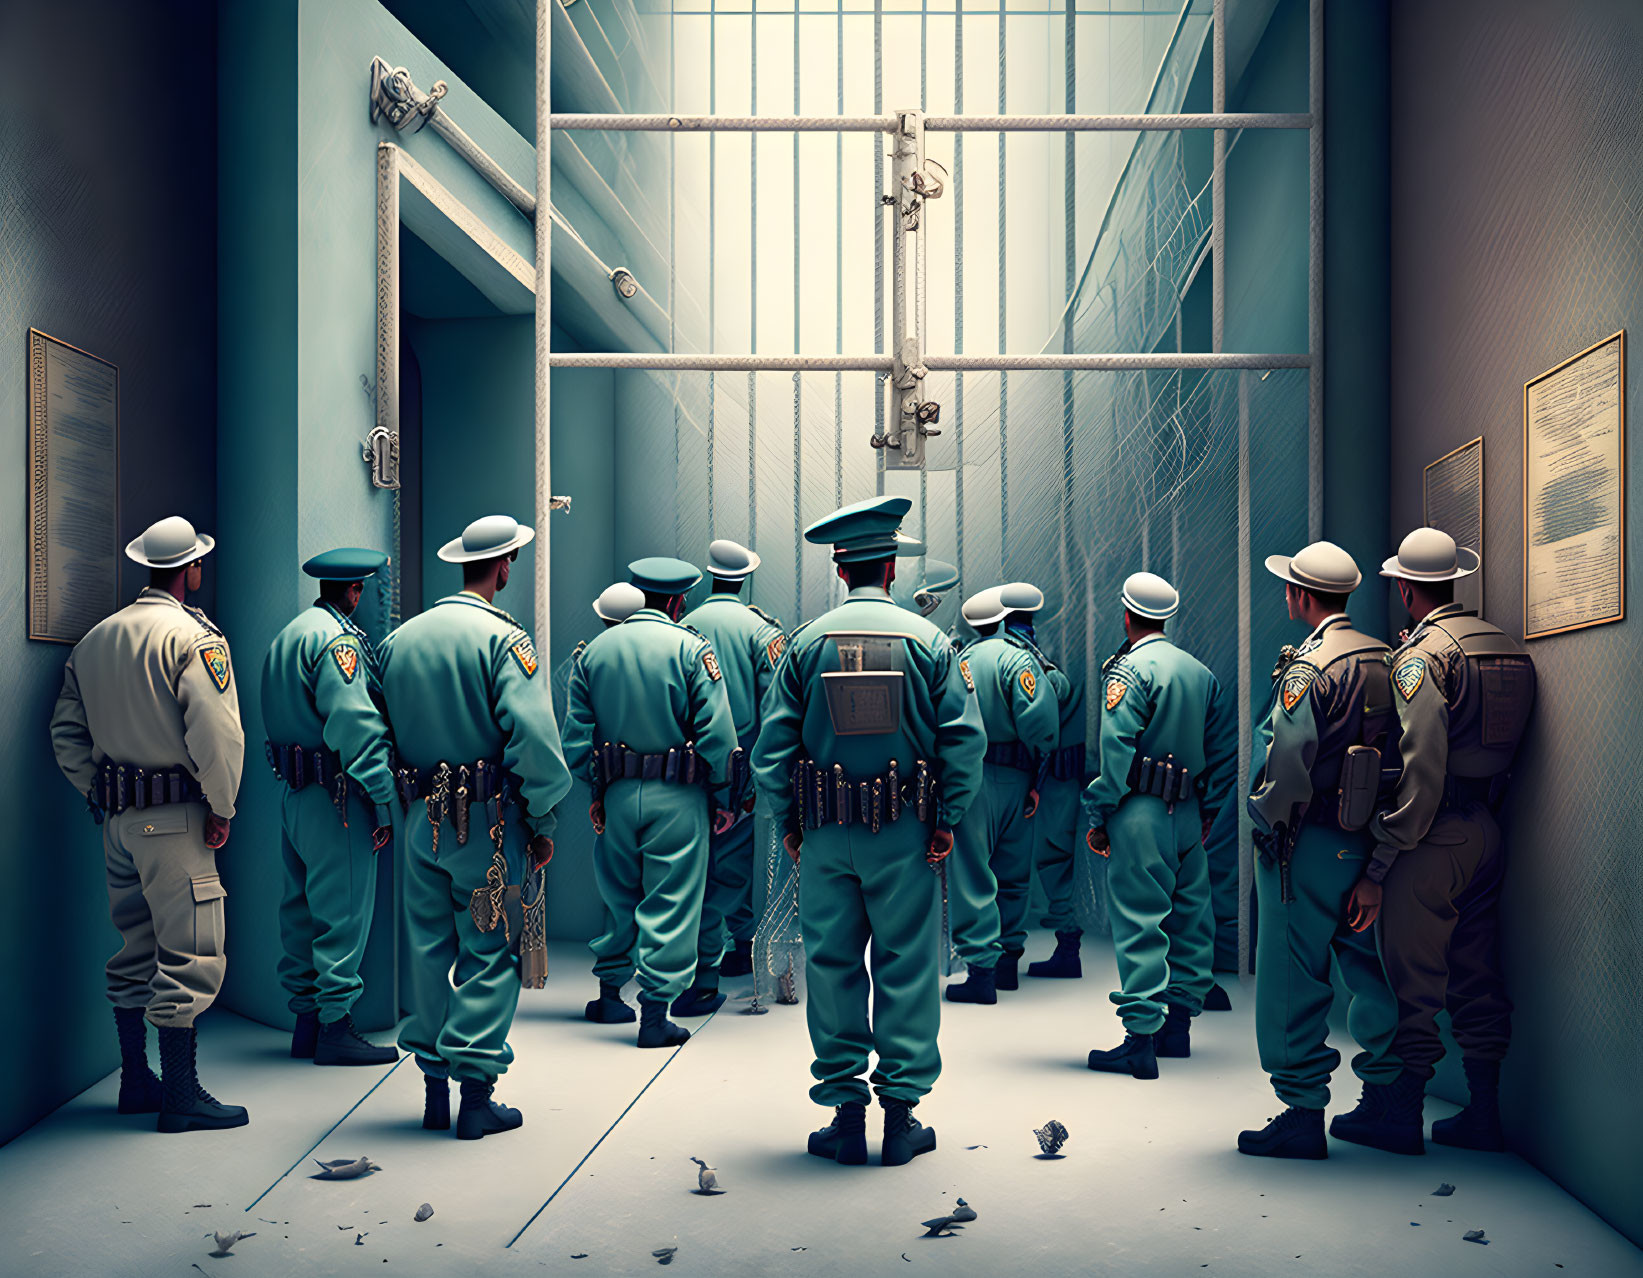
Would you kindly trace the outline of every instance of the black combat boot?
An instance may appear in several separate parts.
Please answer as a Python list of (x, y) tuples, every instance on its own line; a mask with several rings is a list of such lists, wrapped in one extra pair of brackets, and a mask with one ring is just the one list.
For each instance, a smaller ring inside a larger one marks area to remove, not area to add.
[(880, 1096), (879, 1102), (884, 1111), (884, 1123), (880, 1162), (884, 1166), (902, 1166), (917, 1156), (936, 1149), (936, 1134), (933, 1129), (924, 1127), (911, 1113), (912, 1104)]
[(1175, 1004), (1166, 1004), (1166, 1018), (1163, 1026), (1154, 1036), (1155, 1055), (1160, 1058), (1187, 1058), (1191, 1056), (1190, 1039), (1191, 1017), (1186, 1008)]
[(738, 940), (731, 951), (724, 956), (721, 966), (721, 971), (724, 976), (748, 976), (753, 972), (752, 940)]
[(321, 1030), (317, 1011), (297, 1013), (292, 1035), (290, 1053), (291, 1059), (314, 1059)]
[(146, 1028), (145, 1009), (114, 1007), (114, 1013), (121, 1056), (121, 1072), (117, 1108), (118, 1114), (135, 1114), (158, 1113), (162, 1106), (162, 1082), (149, 1066), (146, 1050)]
[(1332, 1133), (1343, 1139), (1398, 1154), (1420, 1155), (1425, 1153), (1423, 1111), (1426, 1080), (1404, 1070), (1393, 1083), (1379, 1087), (1381, 1111), (1375, 1122), (1358, 1127), (1355, 1123), (1351, 1132), (1332, 1129)]
[(996, 991), (1015, 991), (1019, 989), (1019, 964), (1024, 952), (1018, 949), (1014, 950), (1005, 948), (994, 969), (994, 982)]
[(1082, 976), (1080, 952), (1081, 931), (1056, 931), (1056, 946), (1050, 958), (1029, 964), (1027, 972), (1028, 977), (1043, 978), (1078, 979)]
[(833, 1123), (809, 1135), (807, 1148), (811, 1155), (831, 1159), (843, 1165), (864, 1165), (867, 1160), (865, 1128), (865, 1105), (861, 1102), (847, 1102), (835, 1108)]
[(1322, 1110), (1290, 1107), (1259, 1130), (1244, 1130), (1238, 1137), (1238, 1152), (1254, 1156), (1293, 1159), (1323, 1160), (1329, 1156), (1325, 1137)]
[(1232, 1003), (1226, 990), (1218, 983), (1213, 983), (1204, 1000), (1203, 1010), (1213, 1012), (1228, 1011), (1232, 1010)]
[(681, 1045), (690, 1039), (690, 1032), (667, 1019), (668, 1005), (664, 1000), (654, 1000), (640, 996), (640, 1028), (637, 1035), (637, 1045), (641, 1048), (668, 1048)]
[(422, 1126), (426, 1131), (448, 1131), (451, 1125), (449, 1079), (424, 1073), (425, 1102)]
[(605, 1024), (618, 1024), (635, 1022), (637, 1015), (633, 1008), (622, 1000), (619, 985), (601, 981), (599, 997), (586, 1003), (584, 1015), (589, 1022)]
[(494, 1083), (461, 1080), (460, 1085), (460, 1104), (457, 1122), (457, 1139), (472, 1140), (517, 1129), (522, 1126), (523, 1118), (519, 1110), (495, 1102), (492, 1098)]
[(332, 1021), (320, 1021), (319, 1036), (313, 1058), (315, 1065), (391, 1065), (399, 1059), (397, 1049), (391, 1046), (378, 1046), (361, 1036), (352, 1022), (351, 1013), (345, 1013), (342, 1017)]
[(1388, 1085), (1363, 1082), (1360, 1100), (1352, 1110), (1335, 1116), (1329, 1124), (1329, 1133), (1336, 1138), (1354, 1143), (1378, 1146), (1385, 1119)]
[(946, 986), (945, 998), (952, 1002), (991, 1005), (997, 1004), (995, 969), (970, 966), (963, 982)]
[(1500, 1061), (1463, 1058), (1463, 1065), (1469, 1088), (1469, 1103), (1456, 1115), (1433, 1122), (1431, 1140), (1442, 1145), (1492, 1152), (1504, 1151), (1505, 1145), (1499, 1109)]
[(158, 1032), (162, 1065), (162, 1102), (156, 1129), (163, 1133), (177, 1133), (195, 1130), (214, 1130), (243, 1126), (249, 1122), (246, 1108), (221, 1104), (199, 1085), (196, 1066), (196, 1029), (190, 1027), (161, 1027)]
[(1159, 1077), (1153, 1035), (1128, 1033), (1119, 1046), (1109, 1050), (1092, 1050), (1088, 1057), (1088, 1068), (1095, 1071), (1128, 1074), (1137, 1079), (1155, 1079)]
[(687, 990), (674, 1001), (671, 1010), (672, 1015), (683, 1017), (693, 1017), (706, 1016), (719, 1009), (727, 998), (718, 988), (719, 972), (717, 968), (698, 969), (691, 988)]

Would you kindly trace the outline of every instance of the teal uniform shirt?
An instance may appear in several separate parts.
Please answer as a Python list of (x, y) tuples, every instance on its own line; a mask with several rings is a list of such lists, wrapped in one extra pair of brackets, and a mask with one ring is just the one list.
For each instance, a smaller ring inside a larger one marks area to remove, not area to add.
[(994, 968), (1003, 953), (1020, 954), (1025, 943), (1036, 825), (1025, 813), (1031, 791), (1036, 790), (1039, 765), (1057, 750), (1060, 714), (1055, 693), (1033, 646), (1020, 636), (1002, 629), (967, 646), (960, 659), (974, 688), (990, 749), (1019, 745), (1029, 753), (1018, 764), (984, 763), (984, 784), (964, 821), (957, 828), (950, 878), (952, 939), (955, 950), (968, 967)]
[[(1109, 837), (1108, 895), (1121, 989), (1110, 994), (1129, 1033), (1151, 1034), (1162, 1027), (1167, 1003), (1197, 1014), (1212, 983), (1213, 926), (1207, 861), (1201, 838), (1201, 824), (1214, 819), (1229, 790), (1237, 745), (1227, 728), (1225, 700), (1213, 673), (1162, 635), (1146, 635), (1108, 665), (1094, 779), (1084, 791), (1084, 810), (1092, 829), (1104, 829)], [(1162, 761), (1168, 757), (1191, 773), (1195, 789), (1171, 807), (1158, 797), (1130, 793), (1129, 772), (1138, 754)]]
[(352, 621), (326, 602), (316, 602), (284, 627), (272, 643), (262, 671), (261, 696), (264, 721), (271, 742), (311, 750), (322, 748), (337, 756), (351, 783), (345, 817), (324, 785), (310, 784), (296, 791), (281, 782), (283, 892), (280, 910), (282, 957), (277, 969), (293, 1013), (319, 1012), (322, 1020), (336, 1020), (352, 1009), (364, 987), (359, 972), (374, 909), (377, 871), (371, 831), (393, 825), (392, 740), (380, 706), (379, 674), (370, 641)]
[[(508, 882), (523, 883), (530, 834), (553, 835), (557, 807), (571, 787), (552, 704), (551, 688), (527, 631), (501, 609), (466, 591), (441, 600), (388, 635), (381, 648), (383, 692), (401, 758), (417, 768), (499, 761), (510, 779), (512, 801), (501, 815)], [(494, 802), (473, 813), (468, 841), (458, 845), (453, 818), (448, 812), (435, 832), (423, 803), (415, 803), (406, 819), (406, 920), (412, 957), (410, 1015), (401, 1031), (400, 1046), (414, 1054), (424, 1073), (490, 1083), (511, 1064), (512, 1050), (506, 1040), (520, 991), (518, 962), (501, 927), (481, 933), (469, 914), (473, 890), (483, 887), (494, 851), (486, 830), (497, 814)]]
[(637, 777), (611, 781), (603, 791), (606, 826), (597, 849), (595, 876), (608, 912), (606, 931), (592, 943), (599, 980), (621, 986), (637, 970), (643, 999), (668, 1002), (683, 993), (696, 966), (702, 900), (708, 865), (712, 807), (730, 808), (740, 796), (727, 796), (730, 758), (738, 743), (724, 672), (707, 639), (648, 607), (590, 641), (573, 664), (567, 699), (565, 738), (567, 761), (574, 774), (592, 782), (596, 749), (608, 741), (640, 755), (661, 754), (693, 742), (702, 775), (695, 784)]
[(1084, 786), (1085, 747), (1087, 734), (1084, 686), (1054, 664), (1029, 636), (1011, 631), (1032, 645), (1056, 699), (1059, 721), (1055, 762), (1040, 784), (1040, 804), (1034, 820), (1037, 870), (1048, 908), (1043, 924), (1059, 932), (1080, 932), (1075, 903), (1081, 827), (1080, 797)]
[[(878, 1054), (872, 1083), (882, 1098), (914, 1103), (927, 1093), (938, 1075), (940, 878), (925, 861), (932, 830), (907, 807), (874, 835), (865, 823), (804, 831), (799, 870), (800, 919), (806, 952), (807, 1016), (814, 1054), (812, 1100), (832, 1106), (869, 1099), (869, 1053)], [(783, 830), (798, 831), (799, 816), (791, 786), (794, 765), (805, 756), (821, 767), (841, 766), (852, 779), (882, 777), (893, 759), (904, 782), (921, 759), (937, 771), (936, 818), (951, 828), (962, 824), (980, 787), (986, 739), (978, 704), (949, 642), (936, 626), (900, 607), (879, 587), (859, 587), (837, 608), (794, 632), (766, 699), (752, 766), (762, 809)], [(894, 732), (841, 736), (835, 734), (821, 676), (840, 667), (837, 649), (828, 636), (843, 632), (899, 636), (904, 669), (899, 727)]]
[(1256, 1030), (1261, 1062), (1285, 1105), (1322, 1110), (1330, 1100), (1329, 1081), (1341, 1057), (1327, 1042), (1328, 1016), (1336, 998), (1331, 969), (1337, 967), (1348, 994), (1348, 1029), (1361, 1049), (1351, 1066), (1364, 1082), (1383, 1086), (1396, 1080), (1402, 1065), (1392, 1051), (1398, 1010), (1371, 931), (1353, 933), (1347, 923), (1348, 904), (1355, 884), (1363, 875), (1374, 841), (1366, 830), (1342, 831), (1327, 798), (1338, 789), (1345, 750), (1360, 743), (1367, 714), (1378, 746), (1392, 712), (1386, 645), (1355, 630), (1343, 612), (1326, 618), (1275, 675), (1272, 703), (1253, 741), (1257, 770), (1247, 808), (1257, 830), (1265, 834), (1280, 826), (1293, 836), (1287, 900), (1281, 870), (1271, 855), (1261, 856), (1254, 871), (1258, 914), (1256, 966)]
[[(732, 712), (738, 744), (749, 752), (758, 732), (760, 708), (787, 639), (779, 623), (733, 594), (710, 595), (681, 621), (709, 640), (717, 657)], [(698, 941), (697, 988), (716, 988), (717, 970), (729, 943), (750, 942), (757, 926), (752, 897), (755, 862), (755, 822), (742, 818), (725, 833), (710, 836), (711, 852)]]

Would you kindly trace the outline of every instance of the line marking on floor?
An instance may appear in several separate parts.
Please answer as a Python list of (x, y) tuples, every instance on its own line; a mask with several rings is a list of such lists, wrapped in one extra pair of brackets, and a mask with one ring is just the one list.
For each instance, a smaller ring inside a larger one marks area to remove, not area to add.
[[(557, 1196), (574, 1177), (662, 1074), (673, 1063), (686, 1044), (682, 1044), (672, 1051), (662, 1065), (560, 1183), (536, 1211), (504, 1246), (509, 1250), (537, 1220)], [(692, 1032), (692, 1038), (697, 1037), (718, 1014), (719, 1009), (715, 1009), (700, 1028)]]
[(298, 1167), (350, 1116), (408, 1059), (410, 1055), (403, 1055), (364, 1094), (283, 1173), (243, 1210), (249, 1212)]

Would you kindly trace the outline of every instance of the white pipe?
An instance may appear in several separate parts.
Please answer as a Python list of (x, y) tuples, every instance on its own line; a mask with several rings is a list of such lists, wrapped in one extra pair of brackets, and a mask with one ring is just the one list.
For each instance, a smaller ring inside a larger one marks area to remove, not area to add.
[[(1308, 113), (1180, 113), (1170, 114), (1088, 115), (976, 115), (926, 116), (926, 132), (1129, 132), (1201, 129), (1308, 129), (1312, 118)], [(896, 115), (840, 117), (759, 116), (563, 113), (552, 116), (551, 127), (560, 130), (681, 132), (895, 132)]]
[[(1198, 353), (1162, 352), (1149, 354), (1085, 354), (925, 355), (924, 365), (930, 372), (977, 371), (1143, 371), (1243, 369), (1260, 371), (1309, 368), (1311, 360), (1306, 354)], [(764, 355), (556, 352), (548, 358), (554, 368), (604, 368), (649, 371), (778, 372), (892, 372), (893, 357), (889, 354), (819, 355)]]
[(1324, 200), (1324, 49), (1322, 0), (1311, 0), (1309, 23), (1309, 105), (1314, 124), (1309, 134), (1309, 175), (1310, 197), (1308, 293), (1308, 349), (1312, 356), (1309, 374), (1308, 416), (1308, 517), (1309, 539), (1315, 541), (1323, 537), (1323, 472), (1324, 352), (1323, 348)]
[[(537, 532), (535, 555), (535, 644), (551, 667), (550, 527), (551, 495), (551, 246), (553, 217), (534, 218), (536, 287), (535, 306), (535, 468), (534, 521)], [(558, 0), (536, 0), (536, 134), (535, 138), (536, 202), (551, 210), (551, 7)]]

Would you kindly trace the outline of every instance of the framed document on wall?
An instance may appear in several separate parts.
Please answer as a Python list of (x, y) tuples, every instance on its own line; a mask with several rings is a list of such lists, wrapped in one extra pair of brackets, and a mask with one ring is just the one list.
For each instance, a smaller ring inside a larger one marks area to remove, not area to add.
[(118, 369), (111, 363), (31, 328), (29, 332), (28, 533), (28, 638), (72, 644), (119, 606), (118, 423)]
[(1524, 637), (1537, 638), (1620, 620), (1624, 615), (1625, 487), (1625, 333), (1623, 329), (1527, 383), (1524, 392)]
[[(1450, 534), (1458, 546), (1470, 548), (1483, 556), (1483, 437), (1478, 437), (1426, 466), (1423, 481), (1423, 524)], [(1481, 613), (1483, 606), (1483, 574), (1479, 572), (1456, 582), (1456, 599), (1468, 608)]]

